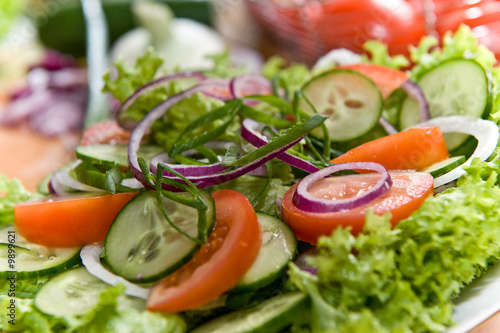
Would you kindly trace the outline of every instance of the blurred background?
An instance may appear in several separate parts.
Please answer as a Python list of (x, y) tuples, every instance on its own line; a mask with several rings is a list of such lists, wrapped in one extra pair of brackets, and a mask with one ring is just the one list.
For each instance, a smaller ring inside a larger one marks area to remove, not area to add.
[(362, 53), (364, 41), (375, 39), (386, 43), (390, 53), (408, 55), (410, 47), (416, 45), (422, 37), (429, 34), (441, 37), (448, 31), (454, 31), (462, 23), (469, 25), (481, 44), (489, 48), (500, 60), (500, 0), (135, 0), (0, 0), (0, 174), (22, 178), (30, 189), (34, 188), (40, 177), (59, 167), (73, 158), (73, 149), (78, 143), (89, 113), (104, 114), (99, 108), (108, 107), (99, 98), (102, 74), (117, 58), (131, 64), (150, 46), (165, 57), (165, 69), (201, 69), (212, 64), (205, 56), (229, 51), (235, 64), (245, 63), (250, 70), (257, 71), (265, 60), (276, 54), (290, 62), (301, 62), (309, 66), (331, 49), (343, 48)]

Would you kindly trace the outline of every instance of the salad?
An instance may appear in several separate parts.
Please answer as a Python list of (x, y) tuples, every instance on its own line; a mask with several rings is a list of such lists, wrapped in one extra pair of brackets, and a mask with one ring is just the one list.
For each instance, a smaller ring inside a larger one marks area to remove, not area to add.
[(6, 313), (0, 319), (1, 331), (51, 332), (444, 332), (452, 326), (453, 302), (465, 286), (484, 274), (500, 257), (500, 230), (497, 224), (500, 158), (499, 153), (500, 69), (492, 52), (478, 45), (469, 28), (463, 25), (455, 34), (448, 33), (442, 41), (426, 36), (411, 52), (411, 57), (389, 56), (385, 45), (371, 40), (364, 45), (369, 57), (335, 51), (323, 57), (314, 68), (272, 57), (257, 74), (231, 62), (227, 52), (212, 56), (213, 66), (202, 71), (161, 72), (162, 60), (151, 48), (132, 67), (118, 61), (104, 76), (104, 89), (118, 102), (112, 119), (94, 124), (84, 132), (74, 160), (47, 177), (34, 192), (27, 191), (17, 179), (0, 178), (1, 307)]

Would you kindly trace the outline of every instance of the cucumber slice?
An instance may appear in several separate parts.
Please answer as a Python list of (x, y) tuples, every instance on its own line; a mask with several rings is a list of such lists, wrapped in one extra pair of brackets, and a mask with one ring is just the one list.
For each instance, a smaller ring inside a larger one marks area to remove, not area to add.
[[(109, 230), (104, 243), (104, 259), (114, 273), (134, 282), (148, 282), (155, 281), (174, 271), (188, 261), (199, 247), (196, 243), (179, 233), (168, 224), (157, 204), (155, 191), (146, 190), (136, 196), (124, 206), (115, 219)], [(163, 202), (164, 207), (170, 219), (185, 232), (191, 236), (196, 237), (198, 232), (198, 210), (178, 203), (164, 197)], [(215, 221), (215, 208), (213, 200), (209, 192), (202, 191), (203, 198), (209, 207), (206, 213), (208, 231), (213, 228)]]
[(0, 279), (4, 279), (15, 271), (16, 278), (20, 280), (48, 276), (59, 272), (74, 266), (80, 262), (80, 248), (48, 248), (41, 245), (30, 243), (20, 236), (12, 225), (0, 229)]
[(257, 217), (263, 229), (263, 239), (261, 249), (257, 258), (250, 269), (245, 275), (230, 292), (235, 293), (243, 293), (259, 289), (268, 285), (281, 276), (287, 268), (289, 262), (295, 257), (297, 248), (297, 241), (293, 232), (286, 223), (269, 215), (258, 212)]
[[(42, 286), (35, 296), (34, 300), (34, 304), (37, 309), (46, 314), (54, 317), (75, 316), (87, 314), (93, 308), (98, 304), (100, 295), (104, 290), (108, 289), (110, 285), (102, 281), (88, 272), (83, 265), (61, 273), (53, 277)], [(139, 310), (145, 309), (145, 300), (120, 294), (119, 306), (126, 307), (132, 307)]]
[[(75, 153), (78, 158), (84, 161), (99, 165), (110, 166), (128, 167), (128, 145), (97, 144), (95, 145), (79, 146), (75, 149)], [(163, 151), (161, 147), (152, 145), (149, 146), (145, 145), (139, 148), (138, 155), (139, 157), (143, 157), (147, 162), (150, 158)]]
[[(324, 123), (330, 134), (331, 140), (335, 142), (342, 142), (351, 140), (359, 137), (367, 133), (376, 126), (381, 115), (383, 102), (382, 96), (378, 88), (372, 80), (360, 73), (351, 70), (343, 69), (336, 69), (323, 73), (307, 82), (302, 89), (303, 93), (319, 113), (331, 116)], [(310, 114), (315, 113), (310, 106), (303, 98), (299, 104), (300, 109)], [(321, 139), (323, 138), (323, 132), (320, 126), (311, 131), (311, 134)]]
[(307, 296), (300, 292), (292, 292), (273, 297), (263, 302), (254, 308), (241, 310), (229, 313), (206, 323), (193, 330), (192, 333), (246, 333), (261, 332), (272, 333), (279, 332), (290, 325), (308, 311), (309, 305), (309, 300)]
[[(493, 99), (492, 90), (492, 83), (488, 73), (476, 60), (459, 58), (446, 61), (426, 73), (417, 81), (429, 103), (431, 118), (454, 115), (461, 115), (481, 118), (487, 116), (491, 109)], [(399, 114), (399, 128), (404, 129), (420, 123), (419, 106), (414, 99), (408, 97), (403, 101)], [(458, 133), (446, 133), (444, 135), (447, 146), (450, 151), (459, 147), (468, 139), (469, 135)]]
[(444, 174), (458, 167), (464, 163), (466, 162), (466, 157), (462, 155), (460, 156), (454, 156), (447, 159), (443, 161), (436, 163), (433, 165), (424, 170), (421, 171), (423, 172), (427, 172), (429, 173), (435, 178)]

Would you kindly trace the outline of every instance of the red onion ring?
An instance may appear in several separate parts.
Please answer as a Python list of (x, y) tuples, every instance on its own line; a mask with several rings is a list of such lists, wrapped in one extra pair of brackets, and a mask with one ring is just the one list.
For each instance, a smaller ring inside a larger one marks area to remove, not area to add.
[(262, 76), (258, 74), (244, 74), (235, 77), (231, 81), (229, 85), (230, 92), (234, 97), (239, 98), (251, 95), (267, 95), (272, 94), (272, 85), (267, 79)]
[(201, 82), (197, 85), (181, 92), (173, 95), (152, 109), (136, 124), (131, 132), (128, 147), (128, 158), (132, 176), (141, 182), (145, 187), (150, 188), (150, 187), (141, 170), (137, 160), (139, 155), (137, 153), (141, 142), (146, 133), (155, 121), (164, 115), (166, 111), (179, 102), (189, 97), (210, 87), (214, 83), (213, 80), (206, 80)]
[(398, 133), (398, 131), (386, 118), (382, 117), (379, 118), (379, 123), (384, 129), (388, 135), (394, 134)]
[(419, 85), (412, 81), (408, 80), (401, 85), (402, 89), (412, 98), (416, 100), (419, 106), (420, 120), (422, 122), (429, 120), (431, 118), (429, 106), (428, 102), (422, 90)]
[[(388, 192), (392, 185), (392, 180), (387, 170), (381, 164), (370, 162), (349, 162), (347, 163), (341, 163), (329, 166), (315, 173), (306, 176), (299, 184), (293, 197), (293, 203), (297, 208), (306, 212), (317, 213), (330, 213), (342, 211), (347, 211), (365, 205)], [(381, 177), (377, 183), (370, 189), (364, 193), (356, 197), (346, 199), (332, 200), (317, 198), (309, 193), (308, 189), (314, 182), (331, 174), (343, 170), (372, 170), (380, 173)]]
[[(155, 174), (157, 170), (157, 165), (161, 163), (170, 167), (181, 174), (186, 177), (195, 177), (218, 173), (226, 170), (231, 167), (226, 166), (222, 166), (221, 163), (216, 163), (205, 165), (197, 165), (175, 164), (169, 162), (173, 162), (173, 159), (169, 157), (167, 153), (163, 152), (151, 158), (150, 163), (150, 169), (153, 174)], [(175, 177), (171, 172), (164, 171), (163, 175), (167, 176), (167, 175)]]
[[(194, 177), (185, 177), (189, 180), (194, 183), (195, 186), (201, 189), (213, 186), (227, 182), (235, 179), (263, 165), (292, 147), (305, 137), (303, 136), (299, 138), (252, 162), (244, 166), (238, 167), (231, 171), (227, 172), (206, 175)], [(176, 189), (168, 186), (164, 186), (163, 188), (171, 191), (175, 191)], [(176, 177), (165, 176), (165, 178), (174, 179), (179, 179)]]
[(174, 74), (163, 76), (148, 83), (139, 88), (122, 103), (116, 112), (116, 118), (119, 123), (121, 127), (130, 130), (134, 127), (135, 123), (131, 122), (124, 121), (123, 119), (120, 119), (120, 115), (132, 105), (137, 99), (145, 94), (150, 91), (164, 84), (177, 80), (181, 79), (198, 78), (200, 81), (205, 79), (205, 75), (199, 72), (183, 72)]
[[(243, 138), (256, 147), (259, 148), (267, 144), (266, 138), (260, 135), (257, 130), (259, 123), (251, 119), (247, 118), (243, 120), (242, 125), (241, 134)], [(280, 160), (292, 166), (307, 172), (312, 173), (319, 171), (320, 169), (311, 163), (300, 158), (290, 154), (290, 153), (285, 152), (276, 157)]]

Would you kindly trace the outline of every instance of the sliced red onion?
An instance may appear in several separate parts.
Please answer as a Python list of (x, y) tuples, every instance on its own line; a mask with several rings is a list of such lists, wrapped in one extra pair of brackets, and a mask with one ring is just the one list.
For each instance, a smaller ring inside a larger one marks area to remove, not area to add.
[(119, 276), (114, 274), (103, 266), (99, 258), (101, 252), (103, 248), (102, 242), (101, 244), (86, 245), (82, 249), (80, 253), (83, 265), (84, 265), (89, 273), (103, 281), (113, 286), (121, 284), (125, 287), (124, 293), (130, 296), (138, 297), (143, 299), (147, 299), (150, 289), (138, 286)]
[(138, 157), (137, 152), (140, 146), (141, 141), (155, 121), (164, 115), (166, 111), (179, 102), (193, 95), (198, 92), (201, 92), (219, 84), (218, 80), (207, 79), (207, 80), (202, 81), (197, 85), (179, 93), (171, 96), (163, 102), (159, 104), (150, 111), (136, 124), (131, 133), (128, 146), (128, 159), (132, 175), (142, 183), (146, 187), (150, 187), (140, 169), (137, 159)]
[[(226, 170), (231, 167), (223, 166), (222, 167), (221, 163), (217, 163), (205, 165), (196, 165), (176, 164), (172, 163), (173, 159), (169, 157), (167, 153), (163, 152), (151, 158), (150, 163), (150, 169), (153, 174), (156, 174), (158, 162), (170, 167), (181, 174), (186, 177), (194, 177), (218, 173)], [(171, 173), (165, 171), (163, 175), (168, 176), (176, 177)], [(185, 153), (189, 155), (189, 151)]]
[(51, 92), (46, 90), (40, 90), (33, 93), (27, 96), (16, 99), (9, 104), (8, 104), (0, 117), (0, 123), (6, 125), (15, 125), (22, 121), (32, 114), (40, 111), (49, 106), (53, 100), (53, 96)]
[(69, 171), (77, 167), (83, 161), (79, 160), (76, 160), (68, 166), (61, 169), (53, 173), (50, 180), (49, 186), (50, 192), (55, 194), (59, 196), (63, 196), (69, 193), (77, 191), (104, 193), (105, 191), (99, 188), (87, 185), (73, 178), (69, 173)]
[(211, 84), (203, 89), (201, 92), (206, 96), (225, 101), (232, 99), (234, 97), (230, 91), (229, 87), (230, 79), (224, 78), (215, 78), (211, 80)]
[(394, 134), (398, 133), (398, 131), (386, 118), (382, 117), (379, 118), (379, 123), (384, 129), (388, 135)]
[[(299, 138), (260, 158), (249, 164), (237, 168), (232, 171), (206, 175), (197, 177), (185, 177), (189, 180), (194, 183), (195, 186), (201, 189), (213, 186), (227, 182), (235, 179), (263, 165), (274, 158), (275, 158), (298, 143), (304, 136)], [(171, 187), (165, 186), (164, 188), (169, 190), (174, 191), (175, 189)], [(176, 177), (172, 177), (166, 176), (166, 178), (175, 179), (179, 179)]]
[[(242, 125), (241, 134), (243, 138), (256, 147), (259, 148), (267, 144), (267, 138), (261, 135), (257, 130), (260, 125), (257, 121), (247, 118), (243, 120)], [(320, 169), (311, 163), (293, 155), (286, 152), (276, 157), (280, 160), (292, 166), (307, 172), (312, 173), (316, 172)]]
[(84, 120), (84, 113), (81, 111), (84, 110), (84, 104), (80, 102), (66, 98), (59, 99), (55, 99), (51, 104), (46, 106), (43, 110), (31, 114), (29, 117), (30, 126), (36, 131), (41, 134), (47, 136), (55, 137), (72, 131), (76, 131), (82, 128)]
[(430, 113), (429, 105), (427, 100), (422, 90), (419, 85), (412, 81), (408, 80), (401, 85), (402, 89), (412, 98), (416, 100), (419, 106), (420, 120), (421, 122), (429, 120), (431, 118)]
[(454, 115), (456, 116), (437, 117), (414, 126), (418, 128), (425, 127), (439, 126), (443, 133), (463, 133), (471, 135), (477, 139), (478, 143), (474, 152), (465, 163), (445, 174), (434, 179), (434, 187), (438, 187), (457, 179), (465, 173), (464, 166), (470, 166), (473, 159), (478, 158), (484, 161), (493, 153), (497, 146), (500, 135), (497, 125), (491, 121), (473, 117)]
[[(347, 163), (341, 163), (329, 166), (315, 173), (306, 176), (298, 185), (293, 198), (293, 203), (297, 208), (306, 212), (317, 213), (330, 213), (342, 211), (347, 211), (367, 204), (388, 192), (392, 185), (392, 180), (388, 172), (381, 164), (370, 162), (349, 162)], [(353, 198), (332, 200), (313, 197), (308, 191), (309, 187), (318, 180), (328, 176), (333, 173), (344, 170), (372, 170), (381, 173), (379, 181), (371, 188), (365, 192)]]
[(269, 80), (258, 74), (245, 74), (234, 77), (231, 81), (229, 86), (231, 94), (235, 97), (239, 98), (252, 95), (267, 95), (272, 94), (272, 86)]
[(126, 110), (140, 97), (154, 89), (158, 88), (160, 86), (170, 82), (178, 80), (183, 79), (195, 78), (199, 80), (204, 80), (205, 78), (204, 74), (197, 72), (184, 72), (163, 76), (152, 81), (146, 84), (139, 88), (122, 103), (116, 112), (116, 116), (118, 121), (123, 128), (131, 130), (134, 127), (135, 123), (125, 121), (120, 119), (120, 115)]

